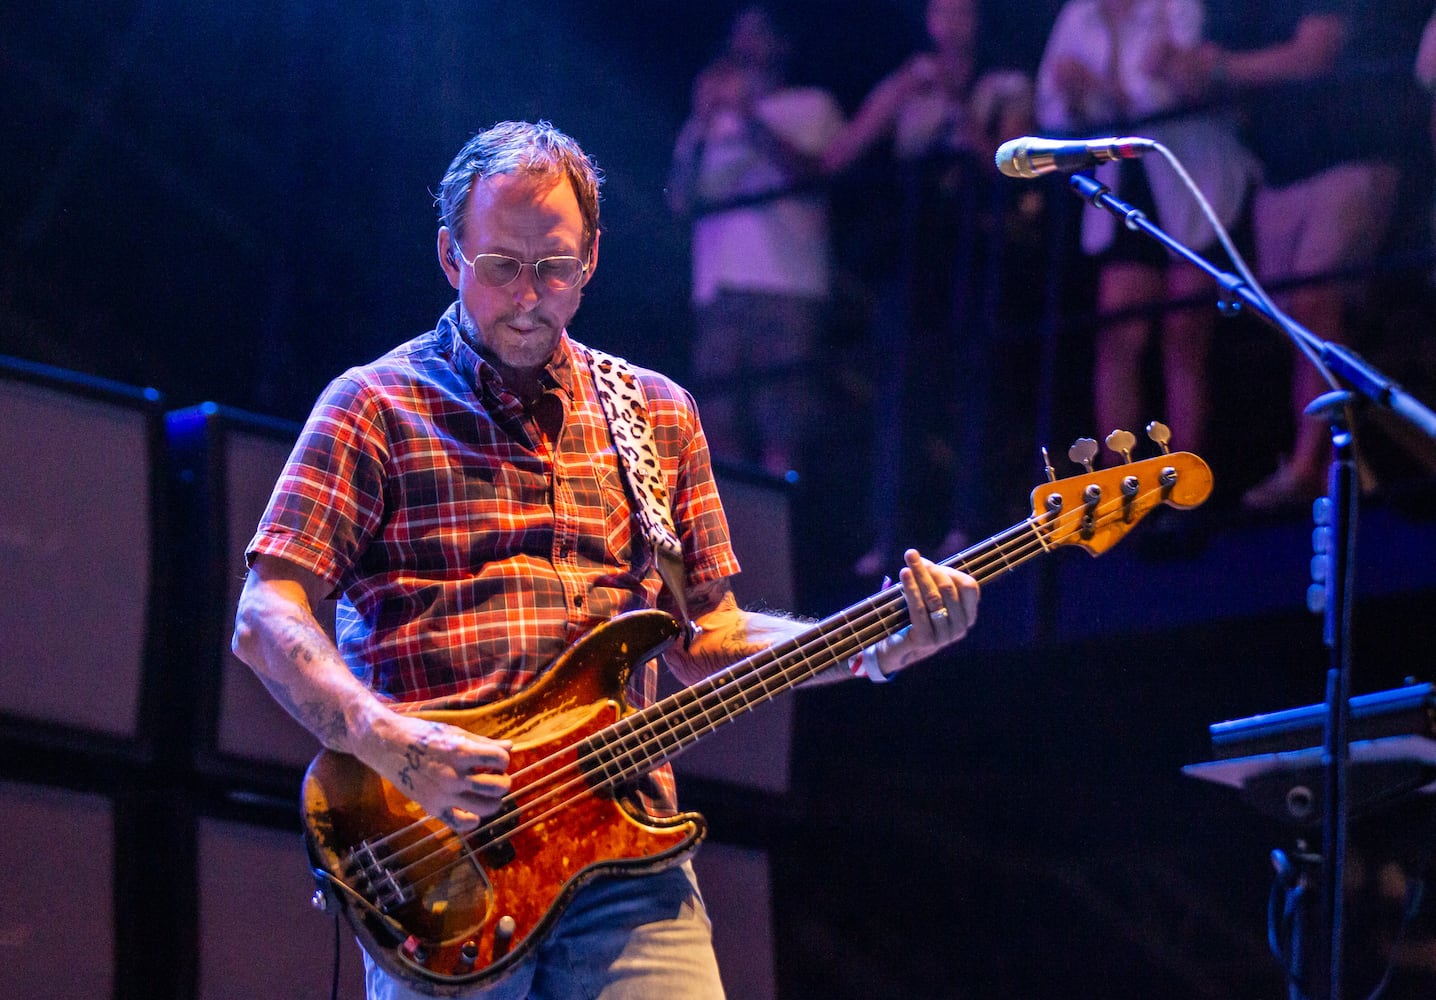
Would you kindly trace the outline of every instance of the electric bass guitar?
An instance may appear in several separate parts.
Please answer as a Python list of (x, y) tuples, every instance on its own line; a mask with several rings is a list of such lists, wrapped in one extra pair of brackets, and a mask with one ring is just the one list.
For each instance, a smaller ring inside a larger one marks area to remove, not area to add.
[[(671, 867), (691, 854), (705, 837), (706, 823), (697, 812), (655, 817), (622, 792), (636, 780), (717, 729), (906, 626), (908, 616), (900, 586), (891, 586), (789, 639), (640, 710), (624, 700), (629, 671), (665, 650), (682, 631), (673, 618), (659, 611), (633, 611), (598, 626), (565, 651), (536, 683), (508, 700), (472, 709), (423, 712), (423, 718), (459, 726), (486, 737), (511, 740), (511, 788), (499, 814), (462, 835), (430, 815), (353, 757), (327, 750), (315, 757), (303, 782), (302, 807), (307, 847), (318, 884), (315, 906), (341, 909), (369, 954), (386, 970), (426, 995), (445, 996), (497, 982), (533, 951), (581, 885), (602, 874), (635, 875)], [(1032, 516), (944, 561), (986, 583), (1060, 547), (1075, 546), (1100, 556), (1159, 504), (1186, 510), (1205, 501), (1213, 485), (1206, 462), (1191, 453), (1171, 453), (1094, 472), (1089, 453), (1071, 453), (1086, 465), (1086, 474), (1047, 483), (1032, 492)]]

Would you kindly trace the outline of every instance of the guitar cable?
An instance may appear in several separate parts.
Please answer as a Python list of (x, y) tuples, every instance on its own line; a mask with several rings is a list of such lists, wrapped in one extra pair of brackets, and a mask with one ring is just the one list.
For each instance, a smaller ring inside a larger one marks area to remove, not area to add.
[(331, 978), (330, 1000), (338, 1000), (339, 979), (340, 975), (341, 943), (340, 922), (337, 911), (333, 917), (334, 930), (333, 949), (333, 956)]

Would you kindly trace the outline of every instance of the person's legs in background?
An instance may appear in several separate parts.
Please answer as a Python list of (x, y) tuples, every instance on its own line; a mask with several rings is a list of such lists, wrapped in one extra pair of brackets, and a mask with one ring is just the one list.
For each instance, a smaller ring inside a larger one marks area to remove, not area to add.
[[(1253, 209), (1258, 262), (1263, 281), (1313, 277), (1370, 265), (1377, 256), (1391, 221), (1398, 178), (1397, 167), (1379, 162), (1344, 163), (1285, 188), (1259, 190)], [(1303, 413), (1306, 406), (1329, 388), (1319, 372), (1303, 358), (1297, 358), (1291, 382), (1292, 403), (1296, 411), (1294, 444), (1275, 472), (1244, 494), (1243, 504), (1252, 510), (1267, 510), (1309, 502), (1324, 491), (1330, 438), (1328, 425)], [(1359, 301), (1364, 279), (1345, 281), (1334, 279), (1299, 285), (1277, 296), (1290, 317), (1318, 337), (1341, 345), (1348, 342), (1345, 308)]]
[[(1193, 305), (1169, 309), (1164, 318), (1161, 343), (1163, 383), (1166, 400), (1164, 414), (1154, 414), (1142, 422), (1143, 427), (1152, 419), (1160, 419), (1171, 426), (1174, 438), (1182, 450), (1200, 452), (1205, 448), (1210, 405), (1210, 391), (1207, 380), (1208, 358), (1216, 313), (1214, 304), (1202, 302)], [(1172, 265), (1167, 274), (1167, 286), (1171, 300), (1181, 300), (1204, 294), (1215, 297), (1214, 285), (1208, 275), (1196, 267), (1182, 263)], [(1140, 433), (1137, 427), (1130, 427), (1136, 433)]]
[[(1162, 270), (1145, 263), (1117, 260), (1103, 264), (1099, 277), (1098, 302), (1099, 317), (1094, 354), (1093, 405), (1096, 435), (1100, 438), (1117, 429), (1136, 431), (1148, 421), (1143, 419), (1144, 381), (1142, 364), (1153, 319), (1141, 309), (1163, 301), (1166, 292)], [(1115, 457), (1108, 454), (1104, 460), (1110, 463)]]

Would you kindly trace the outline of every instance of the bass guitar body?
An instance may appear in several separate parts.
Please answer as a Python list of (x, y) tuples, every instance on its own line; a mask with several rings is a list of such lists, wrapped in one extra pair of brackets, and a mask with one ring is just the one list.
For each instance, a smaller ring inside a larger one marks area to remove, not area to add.
[(309, 766), (302, 789), (306, 842), (325, 905), (339, 905), (368, 953), (386, 970), (429, 995), (446, 996), (499, 981), (529, 954), (585, 882), (604, 873), (631, 875), (668, 868), (687, 858), (704, 838), (705, 824), (697, 813), (658, 818), (613, 793), (595, 737), (630, 713), (624, 694), (631, 669), (658, 654), (680, 634), (672, 617), (657, 611), (640, 611), (608, 621), (571, 646), (534, 685), (513, 698), (481, 708), (424, 712), (419, 717), (459, 726), (481, 736), (512, 740), (510, 771), (513, 781), (503, 812), (463, 836), (426, 814), (399, 789), (350, 756), (325, 750)]

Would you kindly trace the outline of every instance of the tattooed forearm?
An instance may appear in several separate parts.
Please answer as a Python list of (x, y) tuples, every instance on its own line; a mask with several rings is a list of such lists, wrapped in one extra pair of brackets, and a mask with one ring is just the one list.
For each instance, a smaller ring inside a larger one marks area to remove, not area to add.
[(697, 606), (705, 609), (697, 616), (700, 632), (687, 648), (677, 644), (665, 653), (665, 659), (675, 674), (686, 683), (692, 683), (802, 631), (806, 623), (776, 615), (747, 612), (740, 609), (730, 588), (723, 582), (694, 590)]
[(232, 648), (236, 656), (250, 667), (279, 705), (329, 749), (367, 758), (383, 740), (373, 739), (374, 720), (387, 717), (385, 708), (363, 678), (355, 676), (312, 610), (325, 592), (325, 584), (280, 559), (260, 557), (249, 574), (237, 606)]
[(275, 631), (275, 640), (280, 646), (286, 658), (297, 665), (306, 666), (313, 664), (321, 655), (328, 643), (328, 637), (316, 623), (297, 616), (292, 616), (281, 620)]
[(696, 618), (720, 609), (726, 601), (731, 601), (736, 610), (736, 600), (733, 599), (731, 587), (727, 580), (718, 580), (693, 587), (688, 595), (689, 612)]
[(743, 631), (734, 629), (726, 631), (715, 636), (716, 641), (702, 646), (696, 651), (695, 660), (702, 664), (706, 674), (727, 666), (757, 652), (764, 648), (762, 644), (755, 642)]
[[(697, 619), (702, 631), (687, 648), (677, 643), (664, 654), (665, 660), (675, 675), (685, 683), (692, 684), (778, 643), (795, 638), (815, 624), (814, 620), (766, 609), (740, 609), (726, 580), (706, 587), (695, 589), (698, 606), (705, 609)], [(818, 674), (812, 679), (818, 683), (847, 679), (850, 675), (845, 663), (835, 663), (832, 668)]]
[[(332, 749), (345, 750), (350, 733), (347, 720), (343, 712), (333, 705), (313, 697), (306, 697), (299, 677), (275, 676), (271, 671), (255, 670), (263, 684), (287, 712), (313, 734), (324, 745)], [(275, 623), (271, 636), (272, 643), (281, 658), (305, 674), (322, 660), (334, 656), (328, 637), (316, 623), (299, 615), (289, 615)]]
[(319, 702), (307, 702), (300, 706), (299, 720), (326, 746), (332, 748), (343, 748), (349, 734), (348, 723), (343, 713), (329, 706)]
[(301, 724), (325, 746), (331, 749), (342, 750), (346, 749), (349, 732), (347, 720), (342, 712), (319, 701), (299, 701), (287, 686), (275, 678), (262, 674), (258, 674), (261, 681), (269, 692), (290, 715)]

